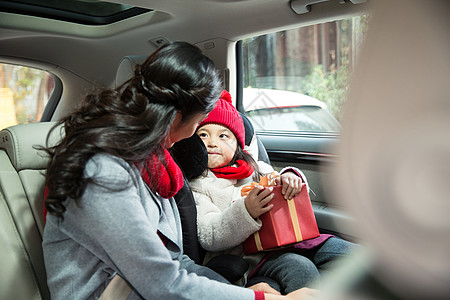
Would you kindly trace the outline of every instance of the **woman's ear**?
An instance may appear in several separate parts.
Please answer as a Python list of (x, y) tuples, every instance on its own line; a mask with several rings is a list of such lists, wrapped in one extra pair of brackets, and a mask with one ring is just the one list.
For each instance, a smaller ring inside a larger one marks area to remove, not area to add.
[(183, 124), (183, 116), (180, 111), (177, 111), (176, 115), (175, 116), (174, 120), (172, 124), (172, 127), (175, 123), (176, 124), (180, 125)]

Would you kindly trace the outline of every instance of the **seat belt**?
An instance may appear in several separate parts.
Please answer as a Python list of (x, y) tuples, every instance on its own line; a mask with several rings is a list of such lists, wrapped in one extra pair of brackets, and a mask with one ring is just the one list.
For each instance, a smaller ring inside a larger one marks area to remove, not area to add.
[(116, 274), (101, 295), (99, 299), (100, 300), (125, 300), (130, 294), (132, 290), (132, 288), (127, 281), (125, 281), (122, 277), (117, 274)]

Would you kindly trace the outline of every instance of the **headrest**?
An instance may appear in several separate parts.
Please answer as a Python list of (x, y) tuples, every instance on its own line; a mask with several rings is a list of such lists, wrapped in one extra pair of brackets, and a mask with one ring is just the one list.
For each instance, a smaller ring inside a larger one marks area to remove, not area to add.
[[(45, 146), (47, 137), (50, 130), (57, 122), (38, 122), (40, 123), (35, 123), (12, 126), (4, 129), (0, 132), (0, 150), (4, 149), (9, 157), (14, 168), (18, 171), (25, 169), (33, 169), (37, 170), (46, 168), (48, 163), (48, 158), (45, 152), (34, 148), (34, 146)], [(61, 138), (61, 131), (62, 127), (53, 131), (49, 141), (51, 146), (56, 144)]]
[(118, 87), (134, 76), (134, 72), (136, 64), (141, 64), (146, 60), (147, 56), (139, 55), (130, 55), (123, 58), (122, 59), (116, 73), (115, 85), (116, 89)]
[(200, 176), (207, 167), (208, 163), (208, 155), (207, 150), (203, 142), (200, 137), (196, 133), (194, 135), (188, 138), (182, 140), (174, 144), (170, 150), (172, 155), (174, 159), (180, 167), (183, 173), (188, 180)]
[(242, 118), (244, 123), (245, 133), (245, 145), (248, 146), (249, 146), (253, 138), (254, 132), (254, 128), (252, 124), (246, 115), (240, 112), (239, 112)]

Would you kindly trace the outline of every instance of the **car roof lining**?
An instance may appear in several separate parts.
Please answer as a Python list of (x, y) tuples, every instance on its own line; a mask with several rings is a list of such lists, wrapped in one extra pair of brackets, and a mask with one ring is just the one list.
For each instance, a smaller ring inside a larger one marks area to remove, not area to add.
[[(128, 0), (127, 5), (145, 8), (151, 7), (152, 11), (121, 21), (106, 25), (94, 26), (3, 12), (0, 11), (0, 25), (2, 32), (0, 39), (1, 56), (0, 61), (4, 61), (4, 56), (31, 66), (36, 62), (46, 62), (49, 66), (54, 65), (53, 73), (64, 81), (66, 75), (76, 79), (84, 84), (88, 82), (95, 86), (113, 86), (117, 68), (121, 59), (128, 55), (149, 55), (158, 47), (151, 41), (162, 36), (169, 41), (182, 40), (196, 45), (215, 62), (217, 67), (226, 71), (235, 69), (234, 51), (230, 51), (238, 40), (248, 37), (275, 31), (328, 21), (351, 15), (361, 15), (370, 7), (365, 4), (357, 5), (350, 3), (341, 4), (336, 0), (313, 5), (310, 14), (296, 15), (286, 3), (275, 0), (266, 0), (265, 6), (261, 6), (258, 0), (227, 1), (209, 0), (190, 0), (190, 5), (185, 5), (185, 0), (155, 0), (150, 2), (145, 0)], [(77, 92), (76, 86), (65, 86), (64, 98)], [(233, 78), (230, 78), (230, 90), (234, 88)], [(33, 53), (28, 52), (30, 48), (34, 49)], [(177, 1), (178, 5), (174, 5), (173, 1)]]
[(0, 11), (39, 17), (64, 21), (88, 25), (102, 25), (109, 24), (135, 16), (151, 10), (109, 2), (99, 1), (66, 0), (62, 1), (56, 0), (48, 0), (44, 2), (39, 0), (28, 0), (12, 1), (4, 0), (0, 2)]

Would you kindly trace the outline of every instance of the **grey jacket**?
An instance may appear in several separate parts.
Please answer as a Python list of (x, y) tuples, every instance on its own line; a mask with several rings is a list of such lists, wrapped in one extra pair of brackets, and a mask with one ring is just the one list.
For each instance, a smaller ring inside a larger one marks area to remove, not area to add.
[[(77, 205), (75, 201), (66, 201), (66, 209), (63, 222), (48, 213), (44, 231), (43, 248), (49, 288), (53, 299), (95, 299), (99, 297), (114, 275), (118, 273), (128, 281), (134, 289), (128, 299), (254, 299), (254, 291), (210, 280), (195, 274), (196, 265), (183, 253), (181, 225), (177, 208), (173, 199), (163, 199), (149, 191), (135, 167), (127, 164), (124, 160), (105, 154), (96, 154), (86, 165), (85, 176), (95, 178), (99, 184), (89, 184)], [(156, 232), (161, 232), (169, 241), (165, 246)]]

